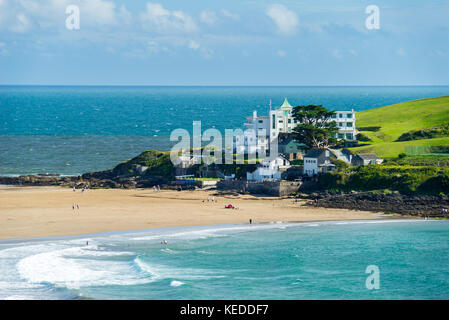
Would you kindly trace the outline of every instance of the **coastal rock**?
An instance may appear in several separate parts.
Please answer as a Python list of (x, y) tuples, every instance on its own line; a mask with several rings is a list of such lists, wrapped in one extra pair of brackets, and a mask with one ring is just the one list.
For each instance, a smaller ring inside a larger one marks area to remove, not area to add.
[(449, 214), (443, 214), (442, 209), (449, 209), (449, 196), (438, 195), (408, 195), (397, 193), (385, 193), (361, 192), (360, 193), (338, 194), (314, 193), (304, 197), (315, 201), (311, 202), (310, 205), (329, 208), (338, 208), (381, 212), (388, 213), (395, 213), (414, 216), (443, 217), (449, 217)]

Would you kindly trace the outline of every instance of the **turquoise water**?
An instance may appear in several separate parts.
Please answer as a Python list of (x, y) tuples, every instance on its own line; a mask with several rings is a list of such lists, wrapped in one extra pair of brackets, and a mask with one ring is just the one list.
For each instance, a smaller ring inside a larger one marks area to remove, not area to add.
[[(390, 221), (362, 221), (307, 223), (295, 224), (281, 223), (165, 229), (39, 241), (0, 244), (0, 299), (256, 299), (449, 299), (449, 221), (395, 220)], [(365, 283), (368, 276), (365, 272), (368, 265), (377, 265), (380, 271), (380, 289), (367, 290)], [(160, 244), (165, 238), (167, 245)]]
[(449, 87), (175, 87), (26, 87), (0, 86), (0, 175), (51, 173), (75, 175), (90, 171), (109, 169), (116, 164), (138, 154), (145, 149), (169, 150), (171, 145), (167, 137), (176, 127), (191, 130), (193, 120), (202, 121), (203, 130), (214, 127), (220, 130), (241, 128), (246, 116), (250, 116), (253, 110), (258, 110), (259, 114), (266, 115), (269, 108), (268, 103), (271, 98), (273, 107), (280, 105), (286, 96), (292, 105), (305, 104), (322, 104), (331, 109), (349, 110), (353, 108), (358, 111), (420, 98), (449, 95)]

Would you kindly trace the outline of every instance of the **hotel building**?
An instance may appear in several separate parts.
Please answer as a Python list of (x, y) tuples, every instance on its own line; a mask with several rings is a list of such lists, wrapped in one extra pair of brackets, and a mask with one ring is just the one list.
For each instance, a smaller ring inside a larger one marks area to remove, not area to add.
[[(255, 154), (258, 149), (261, 154), (267, 154), (270, 149), (270, 141), (276, 141), (280, 133), (291, 133), (298, 123), (293, 117), (292, 112), (293, 108), (285, 97), (284, 103), (276, 109), (269, 111), (269, 116), (258, 116), (257, 111), (254, 111), (252, 117), (246, 117), (246, 121), (244, 125), (246, 129), (243, 135), (236, 138), (236, 152), (251, 153)], [(354, 110), (350, 111), (336, 111), (332, 120), (337, 123), (338, 131), (336, 138), (340, 140), (344, 139), (351, 141), (356, 139), (356, 119)]]

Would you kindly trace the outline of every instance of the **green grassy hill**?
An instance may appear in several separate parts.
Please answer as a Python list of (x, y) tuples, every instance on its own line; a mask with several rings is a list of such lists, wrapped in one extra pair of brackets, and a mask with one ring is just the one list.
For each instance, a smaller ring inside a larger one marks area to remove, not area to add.
[[(367, 146), (352, 148), (350, 149), (357, 153), (369, 153), (373, 152), (382, 157), (394, 157), (401, 153), (405, 152), (412, 147), (418, 147), (437, 146), (449, 146), (449, 137), (440, 137), (429, 139), (407, 141), (395, 142), (401, 135), (401, 134), (415, 130), (445, 126), (449, 124), (449, 96), (443, 97), (424, 99), (397, 104), (368, 110), (357, 113), (357, 127), (361, 133), (372, 140)], [(372, 127), (381, 127), (376, 131), (372, 131)]]

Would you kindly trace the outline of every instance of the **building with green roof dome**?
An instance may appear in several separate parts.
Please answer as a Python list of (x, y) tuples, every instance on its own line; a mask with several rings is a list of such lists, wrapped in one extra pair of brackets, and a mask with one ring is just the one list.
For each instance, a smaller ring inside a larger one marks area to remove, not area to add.
[[(272, 109), (270, 104), (269, 116), (258, 116), (257, 111), (253, 111), (253, 117), (246, 117), (247, 121), (243, 124), (246, 128), (245, 134), (240, 137), (236, 137), (236, 147), (238, 152), (253, 153), (257, 150), (261, 154), (268, 154), (270, 149), (270, 142), (277, 141), (279, 134), (291, 134), (298, 123), (292, 116), (293, 107), (285, 97), (283, 104), (277, 108)], [(337, 124), (339, 130), (336, 137), (340, 140), (343, 139), (351, 141), (356, 139), (356, 119), (354, 110), (349, 111), (336, 111), (334, 120)]]

